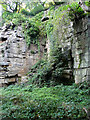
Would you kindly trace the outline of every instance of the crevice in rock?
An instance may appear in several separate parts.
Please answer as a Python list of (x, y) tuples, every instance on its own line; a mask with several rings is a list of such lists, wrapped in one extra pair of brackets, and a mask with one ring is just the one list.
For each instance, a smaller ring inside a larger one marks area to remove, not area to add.
[(7, 40), (7, 38), (3, 37), (1, 39), (2, 43), (3, 42)]
[(78, 68), (72, 68), (75, 70), (82, 69), (86, 69), (90, 68), (90, 66), (86, 67), (82, 67)]
[(88, 28), (82, 31), (80, 31), (74, 34), (75, 35), (79, 34), (80, 36), (84, 31), (85, 33), (88, 29)]
[(12, 85), (18, 83), (18, 74), (17, 74), (13, 76), (8, 76), (4, 78), (9, 80), (8, 81), (8, 82), (4, 84), (7, 86)]

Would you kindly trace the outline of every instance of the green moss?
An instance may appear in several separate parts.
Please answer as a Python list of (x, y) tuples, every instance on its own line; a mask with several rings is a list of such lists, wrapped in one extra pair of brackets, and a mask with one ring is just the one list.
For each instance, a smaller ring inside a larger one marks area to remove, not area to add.
[(78, 68), (80, 68), (82, 60), (81, 57), (81, 55), (79, 55), (79, 63)]

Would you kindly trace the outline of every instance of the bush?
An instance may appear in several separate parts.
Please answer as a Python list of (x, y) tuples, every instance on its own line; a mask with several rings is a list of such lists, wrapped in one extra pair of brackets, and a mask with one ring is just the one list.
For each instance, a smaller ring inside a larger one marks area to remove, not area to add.
[(32, 23), (32, 22), (28, 20), (28, 22), (27, 20), (24, 24), (23, 22), (23, 29), (25, 36), (26, 41), (29, 47), (31, 43), (39, 45), (38, 44), (37, 38), (39, 34), (39, 28), (34, 24), (36, 23)]
[(89, 8), (90, 6), (90, 1), (85, 1), (85, 3)]

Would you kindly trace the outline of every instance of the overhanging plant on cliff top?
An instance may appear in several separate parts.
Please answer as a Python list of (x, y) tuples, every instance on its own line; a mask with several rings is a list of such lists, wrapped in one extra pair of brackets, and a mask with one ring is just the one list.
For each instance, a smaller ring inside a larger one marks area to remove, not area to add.
[(31, 23), (31, 21), (26, 21), (26, 23), (23, 23), (23, 28), (25, 36), (26, 41), (29, 46), (31, 43), (37, 44), (37, 39), (36, 38), (38, 37), (39, 33), (39, 28), (34, 24), (36, 23)]
[(69, 15), (71, 20), (77, 20), (86, 16), (87, 12), (86, 14), (83, 9), (80, 7), (79, 3), (76, 2), (72, 3), (70, 6), (69, 4), (68, 12), (69, 10)]

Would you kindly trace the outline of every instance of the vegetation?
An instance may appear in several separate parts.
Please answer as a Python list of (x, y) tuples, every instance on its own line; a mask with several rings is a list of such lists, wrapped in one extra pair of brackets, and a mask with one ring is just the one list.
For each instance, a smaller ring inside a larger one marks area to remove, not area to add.
[[(43, 22), (41, 22), (42, 17), (44, 16), (44, 12), (43, 12), (46, 8), (41, 4), (38, 3), (38, 5), (35, 4), (34, 8), (29, 11), (27, 9), (23, 8), (19, 10), (19, 14), (18, 11), (18, 7), (17, 10), (13, 13), (9, 11), (4, 11), (2, 18), (3, 16), (3, 22), (10, 23), (10, 22), (14, 23), (16, 27), (19, 25), (21, 25), (23, 28), (23, 33), (24, 31), (26, 41), (29, 46), (30, 46), (31, 43), (33, 43), (37, 45), (39, 45), (39, 43), (38, 39), (43, 38), (41, 37), (45, 38), (47, 34), (48, 37), (48, 35), (53, 29), (53, 27), (55, 31), (56, 27), (56, 22), (55, 24), (56, 18), (58, 19), (57, 22), (59, 20), (58, 17), (63, 18), (61, 17), (65, 15), (64, 14), (68, 13), (71, 20), (77, 20), (85, 16), (84, 12), (81, 7), (80, 8), (78, 3), (73, 3), (70, 5), (64, 5), (55, 10), (55, 5), (54, 7), (53, 4), (49, 10), (49, 11), (46, 15), (50, 16), (49, 17), (49, 21)], [(4, 6), (2, 7), (9, 6), (6, 4), (4, 5), (6, 6)], [(18, 1), (17, 2), (21, 4), (23, 4)], [(64, 11), (68, 11), (65, 13), (62, 11)], [(14, 5), (14, 2), (17, 3), (14, 1), (12, 1)], [(89, 4), (87, 1), (86, 4)], [(8, 3), (7, 2), (5, 1), (5, 3)], [(10, 4), (10, 3), (7, 4), (11, 5)], [(69, 9), (69, 13), (68, 10), (68, 8)], [(55, 15), (54, 12), (54, 10), (55, 11)], [(59, 12), (60, 10), (60, 14)], [(61, 3), (62, 5), (62, 2)], [(31, 17), (32, 16), (34, 17)]]
[(69, 9), (70, 7), (69, 15), (71, 20), (77, 20), (84, 17), (86, 15), (83, 10), (79, 5), (78, 3), (74, 3), (71, 5), (70, 5)]
[(59, 119), (66, 120), (64, 119), (69, 120), (71, 119), (74, 120), (78, 119), (77, 120), (83, 119), (81, 120), (87, 120), (87, 115), (84, 109), (86, 109), (88, 112), (88, 105), (90, 105), (89, 96), (89, 85), (88, 83), (85, 83), (81, 84), (77, 84), (79, 85), (74, 84), (71, 86), (64, 86), (63, 84), (55, 86), (56, 87), (47, 87), (39, 88), (32, 85), (12, 85), (6, 88), (2, 88), (2, 96), (0, 96), (2, 100), (2, 104), (0, 107), (0, 108), (2, 111), (2, 117), (3, 119), (7, 118), (10, 120), (17, 119), (15, 120), (20, 119), (18, 120), (24, 119), (28, 120), (29, 119), (34, 120), (32, 119), (41, 120), (46, 120), (50, 119), (61, 120)]
[[(23, 4), (18, 1), (20, 4), (15, 3), (15, 7), (12, 12), (5, 10), (3, 14), (4, 23), (8, 24), (11, 22), (13, 23), (15, 27), (10, 29), (17, 29), (18, 26), (22, 26), (23, 30), (22, 31), (24, 34), (26, 41), (29, 47), (31, 43), (36, 45), (40, 48), (40, 42), (44, 42), (42, 43), (45, 44), (45, 38), (47, 38), (51, 41), (52, 45), (51, 46), (50, 56), (49, 60), (46, 55), (44, 59), (42, 59), (35, 64), (30, 70), (30, 71), (27, 75), (29, 79), (28, 83), (17, 85), (11, 85), (7, 87), (4, 87), (0, 89), (2, 94), (0, 96), (1, 100), (0, 103), (2, 103), (0, 107), (0, 108), (2, 112), (0, 113), (1, 117), (0, 119), (5, 120), (6, 118), (10, 120), (26, 120), (50, 120), (48, 119), (55, 120), (87, 120), (88, 118), (89, 104), (90, 104), (89, 97), (89, 87), (90, 83), (86, 82), (78, 84), (77, 85), (73, 83), (74, 81), (65, 77), (64, 78), (64, 73), (67, 67), (68, 67), (68, 63), (67, 58), (71, 57), (69, 55), (64, 52), (62, 52), (60, 47), (58, 44), (58, 39), (60, 38), (53, 35), (56, 32), (58, 37), (58, 28), (60, 30), (62, 26), (58, 25), (60, 21), (63, 25), (65, 22), (69, 24), (70, 21), (74, 21), (74, 22), (79, 19), (80, 19), (86, 15), (78, 3), (75, 2), (71, 4), (65, 5), (63, 3), (57, 2), (57, 4), (55, 0), (47, 5), (48, 4), (43, 2), (43, 3), (39, 0), (39, 4), (34, 3), (33, 7), (28, 5), (28, 4), (23, 8), (18, 8)], [(50, 7), (46, 15), (50, 18), (42, 23), (41, 19), (46, 16), (44, 16), (44, 10)], [(3, 7), (6, 9), (8, 7), (6, 6), (12, 7), (10, 3), (7, 5), (7, 1), (6, 0), (4, 5), (3, 3)], [(90, 3), (86, 1), (85, 3), (88, 7)], [(34, 51), (31, 50), (31, 54), (34, 54)], [(56, 10), (55, 5), (59, 5)], [(62, 19), (65, 18), (65, 21)], [(15, 2), (14, 0), (13, 3)]]
[(89, 8), (90, 6), (90, 1), (85, 1), (85, 3)]
[(30, 78), (30, 82), (31, 80), (33, 84), (37, 84), (40, 88), (41, 87), (45, 85), (50, 86), (54, 86), (62, 83), (65, 84), (72, 84), (74, 81), (68, 79), (64, 77), (64, 71), (68, 66), (68, 60), (67, 62), (68, 55), (65, 55), (67, 54), (61, 52), (60, 48), (56, 48), (56, 49), (52, 51), (51, 55), (51, 59), (49, 61), (44, 59), (41, 60), (34, 65), (31, 69), (29, 73), (30, 77), (29, 80)]
[(10, 12), (14, 12), (12, 13), (19, 12), (22, 4), (22, 0), (7, 0), (9, 1), (5, 0), (1, 0), (3, 1), (0, 1), (0, 5), (1, 3), (5, 11)]

